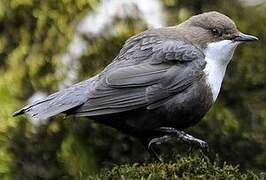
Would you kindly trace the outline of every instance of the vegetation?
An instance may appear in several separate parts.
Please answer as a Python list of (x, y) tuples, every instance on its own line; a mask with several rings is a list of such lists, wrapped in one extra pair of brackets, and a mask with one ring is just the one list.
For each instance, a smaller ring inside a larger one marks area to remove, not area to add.
[[(69, 49), (69, 45), (75, 37), (79, 21), (88, 13), (95, 12), (101, 2), (97, 0), (42, 0), (0, 0), (0, 100), (1, 104), (0, 115), (0, 178), (17, 179), (52, 179), (64, 177), (66, 179), (77, 177), (84, 179), (89, 176), (93, 178), (114, 178), (121, 179), (122, 177), (156, 179), (168, 177), (207, 179), (228, 177), (230, 179), (263, 179), (262, 175), (255, 175), (266, 170), (266, 62), (265, 53), (266, 7), (263, 3), (254, 5), (247, 4), (244, 0), (227, 1), (219, 0), (161, 0), (167, 25), (174, 25), (197, 13), (211, 10), (215, 10), (225, 13), (234, 20), (241, 31), (255, 35), (260, 38), (260, 42), (239, 47), (227, 71), (222, 91), (215, 105), (207, 115), (198, 125), (187, 130), (190, 133), (209, 142), (211, 151), (208, 155), (211, 159), (218, 154), (221, 162), (229, 162), (224, 165), (199, 155), (180, 157), (168, 163), (152, 163), (148, 153), (138, 140), (127, 136), (115, 130), (95, 123), (87, 119), (59, 116), (51, 119), (46, 123), (38, 125), (33, 125), (32, 121), (24, 116), (15, 119), (10, 115), (16, 110), (25, 104), (32, 95), (37, 91), (49, 94), (58, 90), (64, 83), (69, 71), (64, 68), (63, 56)], [(82, 34), (81, 38), (89, 45), (77, 60), (78, 64), (75, 68), (77, 72), (76, 82), (86, 79), (102, 70), (115, 56), (119, 51), (125, 40), (134, 34), (147, 29), (147, 25), (138, 10), (135, 16), (115, 16), (113, 22), (98, 33), (90, 33)], [(167, 149), (168, 145), (160, 147), (163, 152), (179, 153), (181, 148), (173, 148)]]
[(252, 172), (248, 171), (242, 174), (237, 166), (229, 165), (225, 163), (221, 164), (218, 160), (211, 162), (207, 157), (202, 154), (197, 154), (192, 156), (188, 156), (176, 157), (173, 162), (167, 163), (156, 163), (140, 164), (136, 163), (132, 165), (128, 165), (117, 166), (109, 170), (102, 171), (100, 175), (91, 177), (89, 178), (94, 179), (146, 179), (150, 180), (163, 179), (194, 179), (198, 180), (213, 179), (221, 179), (219, 180), (228, 179), (232, 180), (241, 179), (247, 179), (260, 180), (266, 178), (264, 173), (257, 175)]

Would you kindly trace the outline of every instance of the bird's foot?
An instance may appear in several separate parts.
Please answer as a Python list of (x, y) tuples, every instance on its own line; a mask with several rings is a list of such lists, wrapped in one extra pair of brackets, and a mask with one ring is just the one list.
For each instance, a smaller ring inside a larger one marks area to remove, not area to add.
[(152, 154), (153, 154), (155, 158), (161, 162), (163, 162), (163, 161), (154, 148), (154, 145), (159, 145), (163, 143), (167, 142), (173, 138), (173, 137), (166, 135), (165, 136), (154, 138), (149, 141), (148, 146), (148, 151)]
[(207, 151), (209, 151), (209, 148), (208, 143), (200, 139), (194, 137), (190, 135), (183, 132), (182, 133), (180, 140), (187, 143), (192, 144), (194, 144)]
[(194, 137), (184, 132), (171, 127), (162, 127), (157, 130), (157, 131), (161, 132), (166, 134), (166, 135), (159, 137), (154, 138), (149, 141), (148, 146), (148, 150), (153, 153), (155, 157), (161, 161), (160, 157), (159, 157), (157, 152), (154, 150), (153, 146), (155, 145), (159, 145), (163, 143), (167, 142), (171, 140), (175, 140), (185, 142), (190, 144), (191, 145), (190, 149), (191, 151), (194, 147), (194, 145), (198, 146), (204, 150), (208, 152), (209, 150), (208, 144), (204, 141)]
[(209, 149), (208, 144), (204, 141), (200, 139), (194, 137), (188, 134), (183, 131), (181, 131), (171, 127), (163, 127), (159, 128), (159, 131), (172, 135), (170, 136), (176, 139), (174, 140), (182, 141), (193, 145), (194, 144), (199, 146), (199, 147), (208, 151)]

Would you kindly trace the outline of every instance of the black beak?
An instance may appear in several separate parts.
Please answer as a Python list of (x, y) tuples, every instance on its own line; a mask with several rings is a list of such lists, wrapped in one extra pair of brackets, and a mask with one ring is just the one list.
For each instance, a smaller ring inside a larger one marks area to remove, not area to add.
[(245, 34), (240, 32), (234, 39), (235, 41), (244, 42), (256, 41), (259, 39), (257, 37), (250, 35)]

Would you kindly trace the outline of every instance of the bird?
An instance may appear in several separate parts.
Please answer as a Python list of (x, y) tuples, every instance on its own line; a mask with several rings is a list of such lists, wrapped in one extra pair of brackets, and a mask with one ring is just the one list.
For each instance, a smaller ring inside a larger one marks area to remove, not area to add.
[(85, 117), (98, 123), (117, 129), (126, 134), (138, 138), (151, 151), (155, 153), (153, 149), (154, 145), (165, 143), (173, 139), (184, 143), (195, 144), (202, 148), (208, 147), (208, 143), (185, 132), (186, 128), (196, 125), (210, 109), (218, 97), (227, 66), (232, 58), (235, 49), (239, 44), (258, 40), (257, 37), (240, 32), (234, 22), (227, 16), (217, 11), (211, 11), (193, 16), (181, 23), (173, 26), (150, 29), (130, 37), (124, 44), (119, 53), (103, 71), (92, 77), (30, 104), (15, 112), (12, 116), (17, 116), (25, 113), (40, 120), (46, 119), (60, 113), (81, 117)]

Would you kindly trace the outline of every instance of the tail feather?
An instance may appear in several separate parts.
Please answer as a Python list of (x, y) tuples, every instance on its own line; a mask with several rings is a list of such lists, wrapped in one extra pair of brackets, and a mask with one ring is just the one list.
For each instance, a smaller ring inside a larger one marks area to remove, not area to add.
[(31, 108), (38, 105), (42, 103), (44, 103), (50, 100), (50, 98), (46, 97), (48, 98), (44, 98), (42, 99), (37, 101), (30, 105), (28, 105), (17, 111), (12, 114), (13, 117), (20, 115), (21, 115), (28, 112)]
[(83, 81), (68, 88), (50, 95), (48, 97), (44, 98), (24, 107), (21, 109), (13, 113), (13, 116), (17, 116), (25, 113), (28, 114), (34, 118), (41, 119), (46, 119), (55, 115), (69, 110), (81, 105), (85, 102), (87, 101), (89, 92), (91, 87), (93, 83), (92, 82), (93, 78), (90, 79), (85, 81)]

